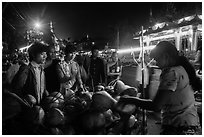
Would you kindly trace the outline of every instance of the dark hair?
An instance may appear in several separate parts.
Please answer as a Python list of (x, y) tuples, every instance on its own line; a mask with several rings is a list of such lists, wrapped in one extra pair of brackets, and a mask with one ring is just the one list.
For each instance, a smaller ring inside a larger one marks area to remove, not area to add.
[(91, 51), (93, 54), (94, 50), (98, 50), (99, 50), (99, 49), (96, 45), (94, 46), (92, 46)]
[(194, 67), (193, 67), (185, 56), (179, 55), (179, 53), (176, 48), (173, 44), (167, 41), (162, 41), (151, 51), (150, 56), (152, 58), (156, 58), (161, 57), (161, 55), (165, 54), (170, 56), (172, 61), (176, 62), (174, 63), (173, 63), (168, 67), (177, 66), (182, 66), (186, 71), (189, 77), (190, 84), (194, 90), (198, 90), (202, 88), (202, 85), (199, 79), (196, 75)]
[(160, 58), (164, 55), (168, 56), (168, 66), (171, 67), (176, 66), (178, 63), (179, 57), (179, 53), (176, 47), (171, 43), (167, 41), (162, 41), (158, 43), (156, 47), (152, 50), (150, 54), (150, 58)]
[(202, 89), (202, 85), (201, 81), (196, 75), (195, 69), (185, 56), (180, 56), (179, 59), (179, 63), (186, 71), (189, 77), (190, 84), (195, 91), (197, 90), (201, 90)]
[(65, 49), (64, 50), (65, 55), (69, 54), (70, 53), (76, 52), (77, 50), (77, 48), (73, 45), (66, 45)]
[(50, 45), (49, 47), (48, 45), (47, 52), (47, 59), (50, 59), (51, 58), (50, 55), (51, 50), (54, 49), (55, 51), (55, 46), (54, 45)]
[(45, 46), (47, 45), (40, 42), (36, 42), (32, 43), (32, 45), (28, 48), (29, 60), (31, 61), (39, 54), (43, 52), (47, 52), (48, 48), (49, 47)]

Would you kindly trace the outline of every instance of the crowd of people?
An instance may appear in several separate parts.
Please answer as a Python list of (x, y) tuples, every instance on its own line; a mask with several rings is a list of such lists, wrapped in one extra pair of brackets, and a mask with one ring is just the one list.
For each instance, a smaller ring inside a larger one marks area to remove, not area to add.
[[(63, 59), (56, 58), (56, 54), (55, 47), (51, 46), (47, 46), (40, 42), (36, 42), (28, 49), (29, 59), (29, 63), (22, 63), (17, 65), (12, 73), (8, 70), (7, 74), (7, 78), (11, 78), (4, 83), (6, 88), (11, 92), (23, 99), (29, 94), (36, 98), (38, 104), (40, 104), (43, 98), (53, 92), (59, 92), (65, 96), (70, 89), (76, 93), (83, 91), (85, 87), (89, 87), (90, 91), (94, 91), (94, 87), (98, 85), (102, 85), (106, 86), (109, 83), (120, 78), (122, 74), (122, 64), (119, 59), (117, 52), (113, 52), (110, 61), (106, 62), (100, 58), (99, 51), (96, 47), (93, 47), (91, 51), (92, 55), (90, 57), (77, 54), (76, 48), (72, 45), (67, 45), (63, 52), (64, 54)], [(119, 103), (134, 104), (137, 106), (150, 110), (158, 111), (162, 111), (162, 126), (163, 130), (162, 134), (187, 134), (191, 133), (196, 134), (200, 126), (199, 118), (195, 106), (195, 102), (194, 91), (200, 90), (201, 87), (196, 76), (195, 70), (189, 62), (184, 56), (180, 56), (175, 46), (169, 42), (165, 41), (161, 41), (151, 53), (150, 57), (155, 59), (159, 67), (162, 71), (160, 78), (160, 83), (156, 97), (152, 100), (136, 97), (124, 96), (119, 99)]]
[(118, 58), (117, 52), (114, 52), (108, 62), (104, 61), (100, 56), (98, 47), (93, 47), (91, 51), (92, 55), (90, 57), (86, 55), (77, 54), (77, 48), (73, 45), (67, 45), (63, 50), (63, 57), (61, 58), (57, 57), (56, 52), (54, 46), (48, 46), (44, 44), (39, 42), (34, 42), (27, 52), (29, 56), (29, 61), (24, 63), (20, 60), (10, 67), (6, 73), (6, 78), (4, 82), (5, 87), (9, 89), (20, 97), (24, 98), (25, 94), (30, 94), (39, 99), (39, 104), (44, 94), (46, 95), (53, 92), (59, 92), (65, 95), (67, 90), (71, 89), (76, 92), (79, 91), (83, 91), (85, 87), (89, 87), (89, 89), (94, 89), (95, 86), (100, 85), (106, 86), (107, 83), (120, 78), (122, 70), (122, 65)]

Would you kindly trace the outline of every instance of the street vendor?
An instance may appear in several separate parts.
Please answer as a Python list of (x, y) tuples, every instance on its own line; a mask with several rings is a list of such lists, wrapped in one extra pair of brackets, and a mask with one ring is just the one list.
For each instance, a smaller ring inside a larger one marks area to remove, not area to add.
[[(156, 60), (157, 64), (162, 70), (160, 77), (160, 83), (156, 97), (152, 100), (142, 99), (135, 97), (131, 97), (127, 96), (123, 97), (118, 101), (121, 103), (134, 104), (145, 109), (157, 111), (161, 110), (162, 116), (162, 126), (163, 130), (161, 134), (168, 135), (176, 135), (195, 134), (199, 134), (200, 128), (199, 119), (195, 105), (194, 91), (192, 87), (197, 86), (193, 81), (196, 77), (192, 77), (192, 73), (195, 73), (195, 70), (189, 71), (189, 67), (188, 67), (190, 63), (182, 57), (180, 57), (177, 50), (175, 46), (169, 42), (165, 41), (161, 41), (153, 50), (150, 55), (150, 56)], [(191, 76), (191, 79), (188, 78)]]
[(74, 61), (74, 59), (76, 55), (76, 49), (75, 47), (71, 45), (67, 45), (64, 51), (65, 55), (64, 61), (58, 63), (57, 68), (57, 73), (60, 83), (60, 92), (65, 95), (66, 91), (69, 89), (71, 89), (75, 91), (83, 89), (83, 84), (81, 78), (80, 71), (78, 63)]

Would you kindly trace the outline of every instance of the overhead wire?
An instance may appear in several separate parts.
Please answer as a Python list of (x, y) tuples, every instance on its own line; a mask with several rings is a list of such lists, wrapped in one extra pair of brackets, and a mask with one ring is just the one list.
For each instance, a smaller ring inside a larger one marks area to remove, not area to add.
[(3, 17), (1, 18), (10, 26), (15, 30), (17, 29), (9, 22)]
[(18, 11), (14, 6), (12, 3), (11, 5), (18, 15), (24, 22), (25, 20), (25, 19)]

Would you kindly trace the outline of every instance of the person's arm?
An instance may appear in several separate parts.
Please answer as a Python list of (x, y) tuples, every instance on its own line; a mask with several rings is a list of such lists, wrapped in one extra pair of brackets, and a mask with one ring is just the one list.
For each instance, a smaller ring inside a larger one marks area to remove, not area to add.
[(122, 102), (126, 103), (127, 104), (134, 104), (139, 107), (149, 110), (156, 111), (160, 111), (162, 107), (168, 100), (168, 95), (169, 97), (172, 91), (166, 90), (158, 90), (158, 91), (154, 99), (154, 100), (147, 99), (143, 99), (136, 97), (127, 96), (121, 97), (119, 101)]
[(56, 67), (58, 77), (60, 82), (60, 83), (64, 83), (72, 79), (71, 76), (69, 77), (65, 75), (60, 65), (58, 63)]
[(160, 83), (157, 93), (154, 99), (155, 100), (150, 100), (142, 99), (135, 97), (123, 97), (119, 100), (122, 102), (127, 103), (134, 104), (145, 109), (152, 110), (156, 111), (161, 109), (163, 105), (167, 102), (171, 94), (176, 90), (178, 81), (178, 74), (173, 70), (171, 70), (164, 74), (161, 74)]
[(23, 95), (22, 90), (26, 82), (28, 76), (29, 70), (27, 66), (23, 66), (19, 68), (19, 70), (16, 75), (15, 75), (13, 80), (12, 81), (12, 86), (11, 91), (12, 89), (11, 93), (12, 92), (18, 95), (18, 96), (23, 97)]
[(76, 63), (77, 71), (76, 77), (79, 84), (79, 87), (82, 88), (83, 88), (83, 83), (81, 78), (80, 69), (78, 63)]
[(122, 66), (120, 66), (120, 71), (119, 76), (122, 76)]
[(43, 95), (45, 97), (46, 97), (50, 94), (49, 93), (45, 88)]
[(122, 64), (119, 60), (118, 64), (119, 62), (119, 69), (120, 67), (119, 71), (120, 69), (119, 76), (122, 76)]
[(110, 67), (114, 65), (114, 63), (108, 63), (107, 66), (107, 75), (109, 76), (113, 76), (115, 74), (111, 73), (110, 72)]

